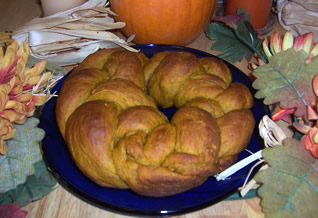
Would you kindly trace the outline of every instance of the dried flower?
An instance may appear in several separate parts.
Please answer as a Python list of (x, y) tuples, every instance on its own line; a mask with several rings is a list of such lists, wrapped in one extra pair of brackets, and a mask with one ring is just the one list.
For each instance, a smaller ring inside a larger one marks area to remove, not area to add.
[(28, 44), (22, 42), (19, 48), (17, 41), (14, 38), (5, 51), (1, 47), (0, 54), (0, 154), (6, 153), (7, 149), (5, 141), (11, 138), (15, 135), (15, 130), (12, 124), (23, 124), (28, 117), (32, 116), (37, 106), (43, 105), (46, 102), (50, 95), (49, 93), (43, 93), (42, 88), (46, 87), (48, 83), (52, 78), (52, 72), (44, 72), (46, 61), (44, 60), (40, 62), (30, 69), (26, 67), (26, 65), (29, 55), (29, 48)]

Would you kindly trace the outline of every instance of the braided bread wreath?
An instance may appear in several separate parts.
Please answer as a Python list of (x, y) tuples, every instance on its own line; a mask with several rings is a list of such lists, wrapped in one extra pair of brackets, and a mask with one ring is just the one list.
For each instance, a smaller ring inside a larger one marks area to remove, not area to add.
[[(254, 128), (255, 123), (253, 115), (249, 109), (253, 106), (253, 99), (247, 87), (240, 83), (232, 82), (232, 75), (226, 64), (216, 58), (210, 57), (198, 58), (187, 51), (167, 51), (155, 53), (149, 60), (142, 52), (136, 53), (116, 48), (114, 49), (101, 49), (87, 57), (64, 81), (56, 105), (56, 117), (59, 129), (70, 151), (72, 158), (80, 170), (88, 177), (99, 185), (112, 188), (125, 189), (129, 188), (140, 195), (156, 197), (173, 195), (193, 188), (202, 184), (209, 177), (230, 166), (236, 160), (238, 155), (248, 144)], [(178, 107), (170, 122), (165, 115), (158, 110), (157, 106), (163, 108)]]

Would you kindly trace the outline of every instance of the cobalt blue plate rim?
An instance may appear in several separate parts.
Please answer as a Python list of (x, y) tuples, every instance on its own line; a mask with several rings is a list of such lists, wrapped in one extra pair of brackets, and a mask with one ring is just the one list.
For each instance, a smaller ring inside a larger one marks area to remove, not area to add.
[[(112, 212), (129, 215), (177, 215), (192, 212), (212, 205), (221, 201), (235, 192), (243, 183), (252, 165), (249, 165), (232, 175), (230, 179), (218, 182), (211, 176), (205, 183), (198, 187), (182, 193), (168, 197), (154, 198), (141, 196), (129, 190), (120, 190), (101, 187), (90, 180), (81, 173), (72, 160), (62, 137), (58, 130), (55, 118), (55, 108), (56, 98), (52, 98), (43, 108), (40, 118), (40, 122), (39, 127), (45, 130), (46, 134), (42, 142), (43, 157), (61, 185), (79, 198), (95, 206)], [(194, 49), (185, 47), (170, 45), (164, 45), (149, 44), (133, 46), (150, 57), (157, 52), (170, 50), (177, 51), (187, 51), (192, 53), (198, 57), (216, 57), (208, 53)], [(251, 86), (252, 81), (241, 71), (233, 65), (222, 59), (219, 59), (227, 64), (231, 71), (233, 76), (233, 81), (237, 81), (247, 85), (254, 96), (255, 91)], [(254, 99), (254, 105), (251, 109), (255, 118), (257, 124), (265, 114), (269, 115), (269, 108), (263, 104), (262, 100)], [(263, 148), (263, 141), (258, 133), (258, 128), (256, 124), (251, 141), (247, 148), (253, 153)], [(246, 151), (242, 151), (239, 156), (239, 160), (251, 154)], [(63, 78), (53, 89), (59, 90), (65, 78)]]

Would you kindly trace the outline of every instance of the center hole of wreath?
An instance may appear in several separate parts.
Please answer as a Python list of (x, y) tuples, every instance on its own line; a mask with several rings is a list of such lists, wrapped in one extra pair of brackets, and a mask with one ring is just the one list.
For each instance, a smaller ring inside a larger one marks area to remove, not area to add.
[(173, 107), (165, 108), (158, 107), (159, 111), (161, 111), (168, 119), (170, 122), (172, 115), (173, 117), (173, 115), (178, 109), (177, 107)]

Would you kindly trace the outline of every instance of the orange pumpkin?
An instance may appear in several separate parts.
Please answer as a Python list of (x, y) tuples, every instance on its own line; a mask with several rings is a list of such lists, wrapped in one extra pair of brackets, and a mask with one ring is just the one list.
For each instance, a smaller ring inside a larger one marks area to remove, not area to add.
[(136, 35), (133, 41), (137, 44), (147, 44), (151, 43), (162, 44), (186, 45), (194, 41), (207, 26), (209, 23), (215, 9), (217, 0), (110, 0), (110, 6), (112, 11), (116, 13), (115, 20), (118, 21), (125, 22), (126, 26), (122, 30), (126, 37), (136, 34)]

